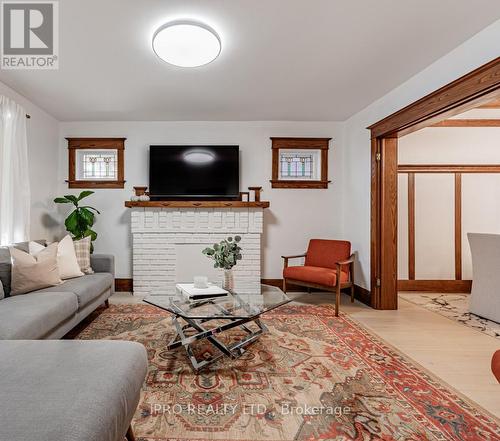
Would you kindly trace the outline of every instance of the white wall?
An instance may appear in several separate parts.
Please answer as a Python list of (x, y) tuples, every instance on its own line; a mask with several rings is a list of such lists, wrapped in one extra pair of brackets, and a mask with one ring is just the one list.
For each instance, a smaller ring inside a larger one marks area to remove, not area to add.
[[(130, 198), (133, 186), (148, 185), (148, 148), (150, 144), (238, 144), (240, 148), (241, 177), (239, 186), (243, 191), (249, 186), (261, 185), (264, 190), (262, 198), (271, 202), (271, 207), (265, 211), (265, 227), (263, 239), (263, 278), (282, 278), (282, 255), (300, 253), (305, 251), (309, 237), (342, 238), (342, 160), (343, 132), (340, 123), (283, 122), (63, 122), (60, 126), (60, 183), (67, 179), (67, 144), (63, 137), (126, 137), (125, 158), (125, 170), (126, 188), (122, 190), (100, 189), (88, 201), (102, 212), (95, 227), (99, 235), (96, 245), (96, 252), (110, 252), (116, 256), (117, 278), (131, 278), (131, 260), (130, 211), (124, 207), (124, 201)], [(328, 190), (272, 189), (269, 180), (271, 176), (271, 136), (332, 137), (329, 156), (329, 177), (332, 181)], [(60, 193), (68, 192), (67, 187), (61, 186)]]
[(22, 106), (31, 117), (27, 122), (28, 155), (30, 172), (31, 202), (31, 229), (30, 233), (31, 239), (54, 239), (60, 230), (59, 217), (55, 206), (52, 201), (57, 194), (58, 186), (59, 132), (59, 122), (39, 107), (1, 82), (0, 83), (0, 94), (9, 97)]
[[(433, 91), (499, 56), (500, 24), (499, 20), (479, 33), (433, 64), (363, 110), (347, 120), (345, 124), (345, 138), (344, 161), (345, 178), (343, 183), (344, 193), (344, 221), (346, 238), (352, 241), (359, 254), (359, 267), (356, 273), (356, 283), (369, 288), (370, 280), (370, 134), (366, 127)], [(369, 72), (365, 81), (370, 81)]]
[[(454, 174), (415, 174), (415, 279), (454, 279)], [(399, 164), (500, 164), (500, 127), (441, 127), (424, 129), (403, 137), (399, 141), (398, 160)], [(470, 250), (467, 238), (467, 232), (490, 233), (500, 233), (500, 174), (462, 174), (462, 279), (472, 279), (472, 271)], [(407, 217), (407, 175), (402, 173), (399, 177), (399, 207), (398, 279), (408, 278)], [(456, 118), (500, 118), (500, 110), (492, 109), (478, 109), (461, 114)]]

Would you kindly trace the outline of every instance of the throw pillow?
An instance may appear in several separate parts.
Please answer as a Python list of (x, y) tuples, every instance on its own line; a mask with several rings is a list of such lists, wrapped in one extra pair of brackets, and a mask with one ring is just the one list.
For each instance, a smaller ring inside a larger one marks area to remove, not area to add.
[(61, 281), (59, 274), (57, 260), (57, 255), (58, 243), (53, 243), (35, 256), (29, 254), (14, 247), (10, 247), (10, 251), (12, 260), (11, 291), (10, 295), (13, 296), (52, 286), (58, 285)]
[(84, 275), (80, 268), (77, 258), (73, 241), (70, 235), (66, 235), (58, 244), (57, 251), (57, 261), (59, 270), (60, 278), (63, 280), (82, 276)]
[(91, 266), (90, 257), (91, 239), (90, 235), (80, 240), (74, 241), (74, 245), (77, 259), (81, 271), (86, 274), (93, 274), (94, 272)]
[(39, 252), (43, 251), (46, 247), (38, 242), (30, 241), (28, 244), (28, 252), (33, 256), (37, 255)]

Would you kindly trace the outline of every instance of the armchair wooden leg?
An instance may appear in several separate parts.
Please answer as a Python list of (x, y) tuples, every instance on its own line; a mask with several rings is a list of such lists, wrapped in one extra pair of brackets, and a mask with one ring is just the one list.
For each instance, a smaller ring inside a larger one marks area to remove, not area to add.
[(337, 283), (336, 287), (335, 296), (335, 316), (338, 316), (339, 311), (340, 295), (341, 295), (340, 288), (340, 283)]
[(106, 299), (104, 303), (106, 308), (109, 308), (109, 299)]
[(133, 430), (131, 425), (130, 425), (127, 431), (126, 436), (126, 440), (129, 441), (136, 441), (135, 434), (134, 436)]
[(282, 288), (284, 293), (288, 292), (287, 291), (287, 287), (286, 280), (284, 277), (283, 282), (283, 288)]
[(355, 288), (354, 283), (351, 287), (351, 303), (353, 303), (355, 299)]

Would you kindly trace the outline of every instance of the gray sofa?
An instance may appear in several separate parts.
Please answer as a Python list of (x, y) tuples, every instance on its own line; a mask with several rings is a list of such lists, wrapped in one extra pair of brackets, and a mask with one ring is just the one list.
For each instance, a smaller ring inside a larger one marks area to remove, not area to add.
[[(0, 249), (0, 277), (7, 297), (0, 299), (0, 380), (0, 440), (19, 441), (33, 440), (48, 441), (112, 441), (135, 440), (130, 424), (139, 401), (141, 388), (146, 375), (148, 363), (146, 350), (141, 344), (123, 341), (56, 340), (64, 335), (99, 306), (106, 302), (114, 291), (114, 257), (106, 255), (91, 255), (91, 265), (96, 273), (68, 280), (57, 286), (10, 297), (11, 262), (9, 249), (4, 247)], [(24, 243), (15, 246), (26, 250), (28, 244)]]
[[(96, 273), (68, 280), (59, 285), (39, 290), (26, 294), (9, 297), (10, 289), (11, 263), (10, 252), (7, 247), (1, 247), (0, 252), (0, 277), (7, 297), (0, 300), (0, 339), (57, 339), (63, 336), (98, 307), (107, 301), (114, 292), (114, 257), (110, 255), (91, 255), (91, 265)], [(15, 244), (20, 249), (27, 250), (27, 243)]]

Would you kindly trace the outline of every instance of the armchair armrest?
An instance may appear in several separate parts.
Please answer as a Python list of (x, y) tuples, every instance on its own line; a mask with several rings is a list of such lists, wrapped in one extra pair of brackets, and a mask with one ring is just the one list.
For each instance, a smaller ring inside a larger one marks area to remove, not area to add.
[(288, 260), (293, 258), (297, 258), (306, 257), (306, 253), (302, 253), (304, 254), (297, 255), (285, 256), (281, 256), (284, 260), (284, 268), (287, 268), (288, 266)]
[(90, 258), (91, 262), (91, 266), (94, 271), (98, 273), (106, 272), (111, 273), (114, 278), (115, 274), (114, 256), (106, 254), (91, 254)]
[(337, 263), (335, 264), (340, 266), (354, 263), (355, 257), (355, 255), (353, 254), (347, 259), (342, 261), (336, 262)]

